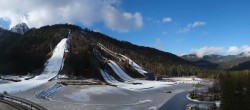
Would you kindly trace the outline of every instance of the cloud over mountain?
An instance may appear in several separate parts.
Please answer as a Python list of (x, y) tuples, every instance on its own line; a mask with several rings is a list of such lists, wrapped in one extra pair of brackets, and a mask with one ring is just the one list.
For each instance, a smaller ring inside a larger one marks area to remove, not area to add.
[(222, 47), (202, 47), (204, 48), (197, 49), (193, 49), (189, 52), (193, 54), (194, 54), (198, 57), (201, 58), (205, 55), (215, 54), (219, 54), (223, 52), (224, 50), (224, 48)]
[(231, 54), (238, 53), (239, 52), (239, 48), (236, 46), (232, 46), (228, 48), (227, 52)]
[(1, 8), (0, 13), (0, 17), (6, 21), (10, 22), (10, 28), (17, 24), (21, 22), (27, 23), (29, 27), (39, 27), (44, 25), (48, 25), (58, 23), (70, 23), (74, 24), (76, 23), (80, 23), (84, 25), (90, 26), (96, 23), (102, 23), (108, 28), (114, 31), (123, 32), (127, 32), (131, 30), (137, 29), (143, 26), (143, 18), (139, 12), (132, 13), (123, 11), (124, 10), (119, 7), (122, 1), (116, 0), (59, 0), (14, 0), (10, 1), (4, 0), (0, 0), (0, 6)]

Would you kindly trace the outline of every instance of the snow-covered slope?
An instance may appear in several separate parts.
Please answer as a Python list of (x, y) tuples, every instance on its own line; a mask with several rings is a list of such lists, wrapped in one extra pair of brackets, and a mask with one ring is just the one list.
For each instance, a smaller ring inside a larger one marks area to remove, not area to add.
[(26, 23), (22, 23), (18, 24), (10, 29), (13, 33), (14, 32), (18, 33), (23, 34), (29, 30), (29, 28)]
[(112, 85), (116, 85), (118, 87), (131, 90), (143, 90), (153, 88), (165, 86), (169, 86), (175, 83), (170, 82), (166, 82), (154, 81), (141, 80), (135, 79), (131, 77), (120, 68), (114, 61), (111, 60), (110, 59), (108, 64), (112, 69), (124, 82), (120, 82), (118, 81), (113, 77), (106, 72), (107, 71), (100, 70), (101, 74), (106, 82)]
[(47, 61), (46, 66), (42, 74), (37, 76), (32, 79), (28, 80), (22, 79), (22, 81), (18, 82), (14, 82), (2, 84), (0, 86), (0, 92), (6, 91), (9, 93), (21, 91), (24, 91), (30, 89), (39, 85), (45, 83), (49, 80), (55, 77), (58, 73), (63, 67), (62, 67), (64, 62), (64, 58), (63, 58), (65, 50), (66, 50), (67, 46), (67, 38), (64, 38), (59, 42), (53, 52), (53, 54), (51, 58)]
[(149, 72), (146, 71), (136, 63), (128, 57), (124, 55), (114, 52), (110, 50), (103, 45), (99, 43), (97, 45), (103, 50), (114, 57), (120, 60), (128, 60), (129, 65), (139, 73), (143, 75), (146, 75), (144, 74)]
[[(142, 90), (153, 89), (159, 87), (164, 87), (173, 85), (175, 83), (169, 82), (152, 81), (140, 80), (135, 79), (134, 83), (138, 83), (136, 84), (131, 83), (133, 82), (121, 82), (117, 81), (114, 77), (108, 74), (107, 71), (100, 69), (100, 72), (105, 81), (110, 84), (113, 85), (117, 86), (117, 87), (129, 90), (133, 90), (135, 91)], [(140, 83), (142, 84), (139, 84)]]
[(185, 77), (184, 77), (174, 77), (170, 78), (163, 78), (164, 80), (168, 80), (173, 81), (177, 83), (184, 83), (197, 84), (201, 83), (202, 79), (200, 78)]
[(114, 61), (111, 60), (110, 59), (108, 64), (119, 77), (125, 81), (134, 81), (136, 80), (126, 74)]
[[(107, 63), (118, 77), (124, 81), (120, 82), (114, 78), (114, 77), (107, 73), (107, 71), (100, 69), (100, 71), (101, 75), (105, 81), (111, 85), (114, 85), (120, 88), (131, 90), (143, 90), (160, 87), (173, 85), (175, 83), (169, 82), (152, 81), (142, 80), (136, 79), (131, 77), (125, 72), (122, 69), (117, 63), (111, 60), (109, 60), (100, 54), (97, 49), (93, 49), (93, 52), (99, 61), (107, 62)], [(99, 44), (100, 49), (105, 51), (115, 57), (119, 59), (125, 60), (129, 60), (129, 64), (135, 69), (142, 74), (147, 73), (146, 71), (142, 69), (142, 68), (133, 61), (124, 55), (118, 54), (110, 50), (103, 46), (104, 45)]]
[(67, 45), (67, 38), (63, 38), (65, 39), (62, 39), (60, 43), (57, 45), (53, 52), (53, 54), (51, 58), (47, 61), (46, 66), (44, 70), (41, 75), (35, 77), (34, 79), (49, 79), (53, 78), (58, 74), (59, 70), (61, 70), (63, 68), (64, 60), (63, 55), (64, 57), (64, 53), (68, 46)]
[(129, 65), (138, 72), (143, 75), (146, 75), (144, 74), (149, 72), (146, 71), (136, 63), (132, 60), (126, 56), (121, 54), (118, 54), (129, 61)]

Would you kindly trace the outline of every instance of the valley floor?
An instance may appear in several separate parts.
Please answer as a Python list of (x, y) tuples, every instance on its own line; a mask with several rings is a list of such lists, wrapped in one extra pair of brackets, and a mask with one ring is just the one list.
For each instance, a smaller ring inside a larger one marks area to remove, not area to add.
[(0, 102), (0, 110), (19, 110), (7, 104)]
[[(46, 88), (50, 87), (56, 83), (55, 81), (51, 81), (34, 88), (26, 91), (13, 94), (14, 95), (23, 98), (27, 99), (41, 105), (46, 108), (50, 110), (69, 110), (67, 109), (78, 110), (82, 109), (91, 110), (99, 110), (97, 109), (104, 110), (102, 109), (108, 110), (112, 110), (116, 109), (127, 110), (151, 109), (153, 110), (159, 108), (167, 101), (177, 94), (183, 92), (188, 91), (194, 87), (190, 84), (180, 84), (172, 86), (158, 88), (140, 91), (131, 91), (111, 86), (105, 85), (94, 85), (88, 86), (90, 85), (76, 86), (64, 86), (57, 92), (56, 92), (45, 99), (39, 99), (35, 95)], [(171, 91), (171, 94), (166, 92)]]

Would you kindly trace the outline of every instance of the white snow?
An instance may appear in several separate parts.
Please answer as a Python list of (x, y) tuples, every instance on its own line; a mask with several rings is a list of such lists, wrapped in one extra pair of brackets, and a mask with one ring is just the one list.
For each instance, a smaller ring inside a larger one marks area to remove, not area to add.
[(173, 81), (177, 83), (183, 83), (196, 84), (200, 83), (202, 80), (201, 78), (197, 78), (187, 77), (173, 77), (171, 78), (163, 78), (164, 80), (168, 80)]
[(148, 108), (148, 110), (157, 110), (157, 107), (155, 106), (151, 106), (153, 107)]
[(131, 81), (135, 81), (136, 80), (126, 74), (114, 61), (111, 60), (110, 59), (108, 64), (114, 71), (119, 77), (125, 81), (129, 81), (127, 82)]
[(145, 103), (152, 102), (152, 100), (147, 99), (145, 100), (141, 100), (136, 103), (137, 104), (141, 104)]
[(32, 88), (44, 83), (53, 78), (57, 75), (59, 71), (62, 67), (64, 62), (63, 55), (64, 57), (64, 51), (66, 50), (67, 44), (67, 38), (64, 38), (59, 42), (53, 52), (53, 54), (51, 58), (47, 61), (46, 66), (44, 70), (41, 75), (39, 75), (29, 80), (23, 80), (19, 82), (12, 82), (0, 85), (0, 92), (6, 91), (9, 93), (17, 92), (20, 91), (24, 91)]
[(67, 79), (70, 78), (66, 75), (58, 75), (58, 78), (61, 79)]
[(136, 71), (143, 75), (146, 73), (149, 73), (146, 71), (136, 63), (132, 60), (126, 56), (121, 54), (118, 54), (129, 61), (129, 65), (133, 67)]
[[(133, 66), (131, 67), (133, 68), (138, 72), (143, 75), (146, 73), (149, 73), (146, 71), (132, 60), (126, 56), (121, 54), (119, 54), (110, 50), (104, 46), (102, 44), (98, 43), (98, 46), (100, 46), (102, 50), (103, 50), (111, 55), (116, 58), (121, 59), (125, 59), (129, 61), (129, 65)], [(118, 58), (121, 57), (123, 58)]]
[(219, 109), (221, 102), (222, 101), (215, 101), (216, 107), (218, 107)]
[[(102, 76), (106, 82), (112, 85), (115, 85), (120, 88), (132, 90), (144, 90), (159, 87), (165, 86), (169, 86), (174, 84), (173, 82), (169, 82), (151, 81), (141, 80), (135, 79), (131, 77), (126, 73), (124, 72), (120, 66), (113, 61), (111, 60), (107, 60), (107, 58), (103, 57), (98, 51), (94, 49), (94, 53), (97, 57), (99, 60), (103, 60), (108, 61), (108, 65), (111, 67), (115, 74), (123, 80), (123, 82), (121, 82), (117, 81), (114, 77), (108, 74), (107, 72), (100, 69), (100, 72)], [(129, 59), (129, 64), (131, 64), (140, 74), (148, 73), (144, 70), (138, 65), (130, 59), (124, 55), (118, 54), (108, 49), (104, 46), (102, 44), (98, 43), (97, 45), (103, 50), (110, 54), (111, 55), (121, 60), (128, 59)]]
[[(120, 82), (115, 79), (115, 78), (110, 75), (105, 71), (104, 72), (101, 68), (100, 70), (101, 74), (105, 81), (110, 84), (113, 85), (115, 85), (120, 88), (131, 90), (144, 90), (154, 88), (166, 86), (170, 86), (171, 85), (175, 83), (170, 82), (166, 82), (152, 81), (140, 80), (134, 79), (134, 81), (132, 82)], [(140, 83), (142, 84), (138, 84), (136, 85), (131, 83)]]

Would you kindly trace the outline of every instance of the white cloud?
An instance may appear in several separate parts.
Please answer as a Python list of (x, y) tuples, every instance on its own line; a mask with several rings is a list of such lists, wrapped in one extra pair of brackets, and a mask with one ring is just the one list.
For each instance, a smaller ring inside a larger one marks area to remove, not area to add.
[(190, 31), (191, 29), (203, 26), (204, 26), (208, 23), (201, 21), (196, 21), (192, 23), (190, 23), (187, 25), (185, 25), (187, 26), (183, 28), (178, 31), (180, 33), (185, 33)]
[(219, 54), (223, 52), (224, 50), (224, 48), (222, 47), (202, 47), (204, 48), (196, 49), (191, 49), (190, 53), (191, 51), (191, 53), (196, 55), (197, 57), (201, 58), (205, 55), (215, 54)]
[(250, 46), (246, 45), (244, 45), (240, 47), (234, 46), (229, 47), (227, 51), (228, 54), (237, 54), (241, 53), (243, 55), (241, 56), (249, 57), (250, 55)]
[(39, 27), (45, 25), (49, 25), (57, 23), (80, 23), (84, 25), (90, 26), (96, 23), (100, 23), (101, 22), (105, 24), (105, 26), (109, 28), (114, 31), (125, 32), (132, 30), (137, 29), (143, 26), (143, 19), (140, 13), (138, 12), (133, 13), (121, 11), (118, 7), (121, 2), (118, 0), (60, 0), (14, 0), (10, 1), (6, 0), (0, 0), (0, 8), (1, 6), (0, 14), (0, 18), (10, 22), (10, 28), (17, 24), (21, 22), (25, 22), (30, 27)]
[(241, 52), (243, 56), (250, 57), (250, 46), (246, 45), (243, 46), (239, 49), (241, 49), (240, 52)]
[(205, 47), (198, 49), (191, 49), (190, 52), (191, 54), (195, 54), (197, 57), (201, 58), (205, 55), (216, 54), (234, 55), (240, 54), (245, 57), (250, 57), (250, 46), (246, 45), (242, 45), (244, 46), (231, 46), (226, 50), (224, 52), (224, 48), (222, 47)]
[(229, 54), (233, 54), (238, 53), (240, 49), (236, 46), (233, 46), (229, 47), (227, 51)]
[(168, 17), (165, 18), (164, 17), (162, 21), (165, 22), (171, 22), (172, 20), (172, 18)]

